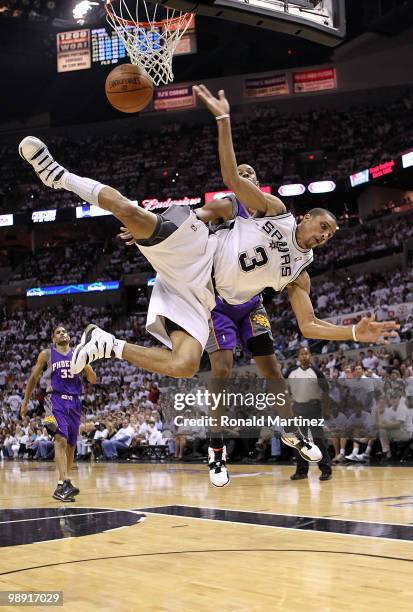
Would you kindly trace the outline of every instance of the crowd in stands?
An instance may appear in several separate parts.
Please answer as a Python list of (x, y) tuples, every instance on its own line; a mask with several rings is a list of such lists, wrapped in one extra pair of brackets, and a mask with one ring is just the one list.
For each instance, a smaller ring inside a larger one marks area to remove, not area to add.
[[(371, 107), (352, 107), (349, 111), (333, 112), (322, 110), (313, 113), (314, 126), (318, 135), (318, 147), (327, 155), (327, 166), (325, 170), (329, 171), (331, 178), (336, 179), (389, 160), (394, 158), (412, 146), (411, 139), (413, 123), (411, 118), (412, 98), (408, 96), (383, 108)], [(406, 121), (402, 118), (407, 112), (409, 116)]]
[(91, 282), (109, 280), (119, 280), (125, 274), (148, 272), (153, 271), (150, 265), (136, 247), (127, 247), (119, 238), (108, 238), (102, 242), (91, 238), (87, 241), (83, 242), (78, 241), (74, 242), (67, 241), (63, 244), (46, 247), (30, 252), (22, 253), (21, 249), (10, 249), (10, 255), (3, 258), (3, 265), (10, 267), (11, 271), (7, 279), (10, 284), (16, 284), (30, 282), (34, 286), (79, 283), (87, 280)]
[(104, 274), (96, 280), (119, 279), (124, 275), (151, 271), (155, 274), (148, 261), (135, 246), (127, 246), (122, 240), (118, 239), (107, 242), (111, 243), (106, 247), (106, 252), (111, 254), (104, 270)]
[[(139, 370), (122, 361), (109, 361), (95, 365), (98, 377), (96, 386), (85, 383), (83, 396), (84, 408), (77, 444), (77, 460), (146, 460), (150, 459), (201, 460), (206, 456), (207, 432), (203, 426), (191, 427), (175, 426), (171, 396), (178, 388), (179, 392), (194, 392), (207, 389), (198, 379), (175, 382)], [(398, 353), (386, 347), (378, 349), (366, 349), (351, 358), (342, 351), (325, 356), (315, 356), (313, 360), (329, 380), (329, 402), (325, 408), (326, 430), (336, 462), (362, 462), (370, 460), (405, 462), (413, 458), (413, 368), (411, 359), (402, 360)], [(4, 459), (22, 458), (43, 460), (52, 459), (54, 452), (53, 439), (42, 425), (41, 417), (44, 391), (41, 386), (30, 406), (29, 414), (19, 422), (18, 415), (23, 389), (16, 381), (26, 381), (34, 357), (20, 350), (22, 368), (17, 377), (11, 374), (5, 363), (0, 364), (1, 407), (0, 412), (0, 449)], [(231, 460), (258, 461), (280, 458), (279, 430), (248, 430), (248, 434), (240, 427), (234, 427), (226, 430), (227, 445)], [(238, 392), (249, 392), (257, 381), (255, 373), (235, 371), (233, 382)], [(202, 403), (190, 415), (200, 416), (207, 413)], [(286, 371), (296, 360), (284, 363)]]
[[(310, 150), (322, 150), (324, 162), (312, 172), (311, 178), (343, 178), (354, 172), (395, 157), (412, 145), (412, 96), (406, 97), (384, 107), (357, 107), (347, 111), (321, 110), (295, 115), (283, 114), (277, 109), (257, 106), (249, 118), (238, 117), (234, 110), (233, 127), (235, 148), (239, 162), (254, 163), (261, 183), (271, 184), (274, 188), (282, 181), (303, 179), (298, 153)], [(48, 143), (55, 157), (68, 168), (113, 186), (132, 199), (177, 197), (202, 195), (206, 191), (222, 190), (222, 180), (218, 162), (216, 125), (212, 121), (204, 125), (176, 124), (163, 124), (157, 134), (138, 130), (126, 135), (117, 134), (104, 138), (71, 139), (62, 137), (48, 137)], [(5, 179), (2, 185), (1, 212), (69, 207), (79, 204), (79, 199), (67, 192), (51, 192), (39, 186), (30, 167), (22, 162), (14, 149), (4, 146), (0, 151), (0, 159)]]
[[(112, 235), (100, 241), (91, 239), (86, 242), (66, 242), (58, 246), (55, 245), (22, 255), (21, 250), (8, 249), (9, 254), (3, 253), (3, 265), (10, 265), (12, 271), (8, 280), (11, 284), (31, 280), (35, 285), (50, 284), (59, 284), (83, 281), (92, 272), (96, 272), (90, 281), (119, 280), (123, 275), (153, 271), (150, 265), (136, 247), (127, 245), (119, 238)], [(404, 241), (413, 236), (413, 212), (388, 217), (385, 223), (369, 222), (345, 229), (340, 229), (331, 241), (322, 248), (315, 251), (315, 261), (312, 267), (311, 275), (349, 265), (355, 261), (360, 262), (376, 257), (396, 253), (402, 250)], [(394, 284), (400, 277), (396, 275), (378, 280), (381, 284)], [(376, 286), (377, 278), (371, 278), (371, 287)], [(283, 297), (276, 300), (277, 305), (283, 302)], [(328, 317), (331, 313), (331, 308), (324, 314)], [(342, 310), (343, 304), (336, 304)], [(403, 281), (405, 287), (409, 279)], [(99, 269), (94, 268), (100, 263)]]
[(402, 462), (413, 459), (413, 368), (411, 359), (403, 360), (397, 352), (385, 348), (375, 350), (369, 349), (360, 351), (356, 358), (350, 359), (341, 351), (323, 358), (315, 357), (314, 361), (329, 380), (329, 396), (330, 404), (326, 412), (327, 422), (327, 433), (335, 452), (335, 461), (339, 463), (346, 461), (368, 461), (372, 454), (384, 461), (395, 459)]
[(22, 281), (30, 281), (37, 286), (42, 284), (57, 285), (67, 283), (78, 283), (84, 280), (89, 269), (95, 265), (101, 256), (102, 250), (102, 245), (98, 243), (88, 242), (85, 243), (77, 242), (65, 246), (61, 246), (53, 248), (45, 248), (26, 255), (15, 268), (9, 279), (10, 284), (16, 284)]
[(360, 262), (376, 257), (401, 251), (403, 243), (406, 239), (413, 237), (413, 212), (400, 215), (388, 215), (385, 224), (378, 222), (371, 222), (337, 232), (333, 239), (323, 248), (315, 252), (316, 265), (318, 269), (336, 267), (340, 267), (353, 260)]
[(413, 207), (413, 200), (409, 194), (398, 201), (391, 200), (383, 204), (378, 208), (373, 210), (366, 218), (366, 221), (373, 220), (387, 215), (401, 212), (405, 212), (409, 210)]

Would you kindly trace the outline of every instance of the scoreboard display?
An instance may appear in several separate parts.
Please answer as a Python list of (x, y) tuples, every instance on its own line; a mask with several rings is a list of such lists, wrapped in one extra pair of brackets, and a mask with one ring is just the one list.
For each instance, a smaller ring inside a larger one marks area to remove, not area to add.
[(109, 32), (106, 28), (91, 29), (91, 39), (92, 63), (102, 65), (115, 64), (126, 57), (127, 55), (125, 47), (122, 41), (111, 28)]
[[(110, 26), (103, 26), (99, 28), (76, 30), (68, 32), (61, 32), (57, 34), (57, 72), (65, 72), (89, 68), (96, 65), (101, 66), (116, 64), (123, 61), (128, 57), (124, 44), (115, 31)], [(195, 18), (193, 17), (188, 29), (178, 44), (174, 56), (197, 53), (195, 25)], [(154, 49), (158, 38), (161, 45), (161, 34), (159, 28), (154, 28), (152, 34)], [(137, 44), (146, 45), (143, 39), (136, 27), (130, 26), (130, 30), (137, 34)]]

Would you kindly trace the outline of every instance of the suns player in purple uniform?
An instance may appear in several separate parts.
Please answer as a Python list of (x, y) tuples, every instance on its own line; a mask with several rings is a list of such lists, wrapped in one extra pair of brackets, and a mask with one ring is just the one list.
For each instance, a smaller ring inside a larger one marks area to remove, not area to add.
[[(205, 348), (209, 355), (211, 366), (211, 385), (219, 387), (232, 376), (233, 353), (239, 339), (244, 349), (250, 352), (256, 363), (260, 376), (267, 381), (267, 386), (273, 384), (276, 392), (287, 390), (279, 363), (274, 353), (274, 346), (270, 323), (260, 294), (243, 303), (236, 305), (229, 304), (216, 295), (216, 305), (211, 314), (211, 332)], [(209, 464), (211, 482), (217, 486), (224, 486), (230, 481), (226, 465), (226, 448), (220, 428), (210, 431)], [(315, 462), (320, 460), (321, 454), (317, 446), (305, 438), (297, 427), (286, 427), (281, 438), (287, 445), (295, 448), (307, 461)], [(251, 215), (234, 194), (225, 194), (226, 202), (221, 223), (216, 224), (210, 223), (211, 230), (217, 232), (221, 229), (227, 229), (230, 222), (237, 217), (247, 218)], [(259, 183), (254, 169), (249, 164), (242, 164), (237, 167), (238, 175), (259, 187)], [(288, 418), (293, 416), (289, 404), (280, 409), (280, 416)], [(280, 208), (285, 206), (275, 196), (265, 196), (279, 203)], [(231, 212), (228, 206), (228, 199), (231, 203)], [(254, 217), (256, 211), (251, 211)], [(223, 389), (213, 389), (217, 392)]]
[[(55, 434), (55, 458), (59, 477), (57, 487), (53, 494), (54, 498), (63, 501), (74, 501), (74, 497), (79, 494), (79, 489), (72, 484), (69, 475), (73, 462), (79, 428), (82, 405), (80, 396), (82, 392), (82, 383), (80, 375), (71, 375), (70, 366), (73, 350), (70, 346), (70, 336), (64, 327), (60, 326), (53, 331), (51, 347), (40, 352), (35, 366), (28, 380), (20, 414), (25, 417), (30, 397), (42, 374), (47, 381), (47, 393), (45, 403), (45, 410), (46, 414), (43, 423), (51, 433)], [(96, 384), (96, 375), (91, 366), (87, 365), (84, 371), (87, 381)]]
[[(217, 383), (218, 387), (231, 377), (233, 364), (233, 353), (239, 340), (244, 349), (250, 352), (256, 363), (261, 375), (265, 378), (274, 378), (279, 380), (282, 376), (278, 362), (274, 354), (273, 340), (270, 323), (260, 295), (255, 296), (243, 304), (235, 305), (228, 304), (217, 295), (215, 308), (211, 311), (211, 332), (205, 349), (208, 353), (211, 365), (211, 386)], [(226, 449), (220, 429), (216, 431), (210, 430), (210, 437), (208, 462), (212, 484), (223, 486), (229, 482), (229, 476), (226, 467)], [(228, 227), (228, 223), (237, 216), (245, 218), (251, 216), (234, 194), (226, 194), (225, 199), (230, 200), (232, 205), (231, 218), (225, 223), (215, 225), (210, 223), (211, 230), (216, 231)], [(237, 169), (240, 176), (251, 181), (258, 187), (259, 185), (254, 169), (246, 164), (240, 164)]]

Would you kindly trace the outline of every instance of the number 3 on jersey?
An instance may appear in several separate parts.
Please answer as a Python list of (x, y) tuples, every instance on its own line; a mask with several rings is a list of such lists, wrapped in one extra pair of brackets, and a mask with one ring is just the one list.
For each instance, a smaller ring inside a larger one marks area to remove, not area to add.
[(246, 251), (239, 253), (239, 262), (241, 269), (245, 272), (252, 272), (255, 268), (264, 266), (268, 263), (269, 259), (266, 251), (263, 246), (258, 246), (254, 248), (254, 255), (250, 252)]

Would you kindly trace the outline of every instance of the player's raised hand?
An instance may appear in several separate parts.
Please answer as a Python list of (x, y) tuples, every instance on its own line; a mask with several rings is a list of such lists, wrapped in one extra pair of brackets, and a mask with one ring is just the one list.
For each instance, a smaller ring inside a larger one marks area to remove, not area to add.
[(205, 85), (201, 84), (200, 85), (194, 86), (193, 90), (197, 96), (206, 106), (211, 113), (216, 117), (226, 114), (230, 114), (230, 106), (228, 100), (226, 99), (224, 90), (219, 90), (218, 97), (215, 97)]
[(23, 401), (20, 407), (20, 417), (22, 418), (27, 415), (28, 409), (28, 403), (24, 401)]
[(376, 342), (380, 341), (385, 342), (389, 338), (396, 336), (396, 331), (400, 326), (394, 321), (375, 322), (375, 315), (368, 317), (363, 317), (355, 327), (356, 337), (361, 342)]
[(126, 245), (134, 245), (136, 241), (135, 240), (135, 239), (129, 231), (124, 227), (120, 227), (121, 231), (118, 235), (118, 237), (125, 241)]

